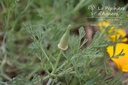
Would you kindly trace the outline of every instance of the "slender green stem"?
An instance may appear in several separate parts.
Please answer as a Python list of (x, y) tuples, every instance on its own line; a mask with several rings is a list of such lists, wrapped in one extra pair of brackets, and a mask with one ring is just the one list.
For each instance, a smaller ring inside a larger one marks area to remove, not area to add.
[(0, 66), (1, 70), (6, 62), (6, 58), (8, 57), (5, 56)]
[(46, 85), (51, 85), (51, 83), (53, 79), (51, 78), (50, 77)]
[(82, 5), (84, 2), (84, 0), (80, 0), (80, 1), (76, 6), (73, 11), (77, 11)]
[(51, 77), (48, 75), (44, 77), (43, 80), (43, 81)]
[(57, 61), (56, 61), (54, 69), (52, 73), (56, 73), (55, 72), (60, 60), (62, 52), (62, 51), (61, 49), (59, 55), (58, 53)]
[(62, 50), (60, 50), (60, 52), (58, 56), (57, 60), (55, 64), (55, 69), (56, 69), (60, 60), (62, 52)]
[[(51, 75), (55, 75), (53, 74), (57, 71), (57, 67), (59, 63), (61, 57), (62, 51), (61, 49), (60, 52), (58, 55), (57, 60), (54, 67), (53, 71), (52, 71)], [(49, 75), (48, 77), (49, 79), (46, 85), (50, 85), (53, 80), (52, 77), (51, 79)], [(46, 76), (46, 78), (47, 78), (47, 77)]]

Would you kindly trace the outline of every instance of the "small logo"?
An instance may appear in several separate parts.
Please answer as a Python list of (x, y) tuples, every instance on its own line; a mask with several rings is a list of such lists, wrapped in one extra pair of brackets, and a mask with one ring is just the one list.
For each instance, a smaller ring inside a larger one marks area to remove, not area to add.
[(96, 9), (96, 6), (92, 4), (88, 6), (88, 9), (91, 10), (91, 16), (94, 17), (94, 15), (98, 12), (93, 11)]
[(96, 7), (96, 6), (92, 4), (88, 6), (89, 11), (90, 10), (94, 10)]

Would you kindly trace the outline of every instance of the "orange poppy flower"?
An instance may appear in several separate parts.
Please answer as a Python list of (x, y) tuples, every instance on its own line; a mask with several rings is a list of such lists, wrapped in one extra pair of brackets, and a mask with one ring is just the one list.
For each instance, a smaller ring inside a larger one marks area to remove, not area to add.
[[(114, 32), (109, 38), (110, 41), (111, 39), (113, 43), (114, 42), (120, 38), (124, 38), (126, 35), (125, 31), (122, 29), (116, 29), (113, 25), (108, 31), (107, 33), (111, 33)], [(98, 22), (99, 29), (100, 29), (101, 31), (105, 29), (102, 28), (105, 28), (109, 26), (110, 26), (110, 22), (108, 21), (104, 21), (106, 22)], [(126, 42), (126, 39), (122, 39), (121, 42)]]
[[(128, 44), (121, 43), (117, 43), (115, 47), (115, 53), (114, 50), (114, 46), (109, 46), (107, 47), (107, 51), (109, 55), (113, 62), (115, 62), (115, 63), (118, 68), (119, 69), (124, 72), (128, 72)], [(123, 50), (124, 55), (121, 55), (117, 58), (112, 57), (112, 56), (116, 56), (119, 55), (122, 50)]]
[(113, 42), (114, 42), (120, 38), (122, 38), (121, 41), (122, 42), (127, 42), (125, 41), (127, 40), (123, 39), (126, 35), (125, 31), (122, 29), (117, 29), (115, 33), (112, 35), (110, 37), (112, 41)]

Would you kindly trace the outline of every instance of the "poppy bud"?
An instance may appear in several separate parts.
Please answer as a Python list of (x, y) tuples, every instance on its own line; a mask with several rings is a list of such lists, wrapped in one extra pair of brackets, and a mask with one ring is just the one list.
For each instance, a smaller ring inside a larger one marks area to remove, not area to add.
[(71, 25), (69, 25), (66, 31), (61, 38), (59, 44), (58, 43), (58, 48), (62, 50), (67, 50), (68, 46), (68, 41), (70, 29)]

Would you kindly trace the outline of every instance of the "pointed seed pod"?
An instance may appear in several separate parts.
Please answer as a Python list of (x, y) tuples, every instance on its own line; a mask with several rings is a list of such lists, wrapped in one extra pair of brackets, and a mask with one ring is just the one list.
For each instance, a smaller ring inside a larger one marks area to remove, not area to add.
[(61, 38), (59, 44), (58, 43), (58, 48), (62, 50), (67, 50), (68, 48), (68, 41), (70, 30), (71, 25), (69, 25), (66, 31)]

